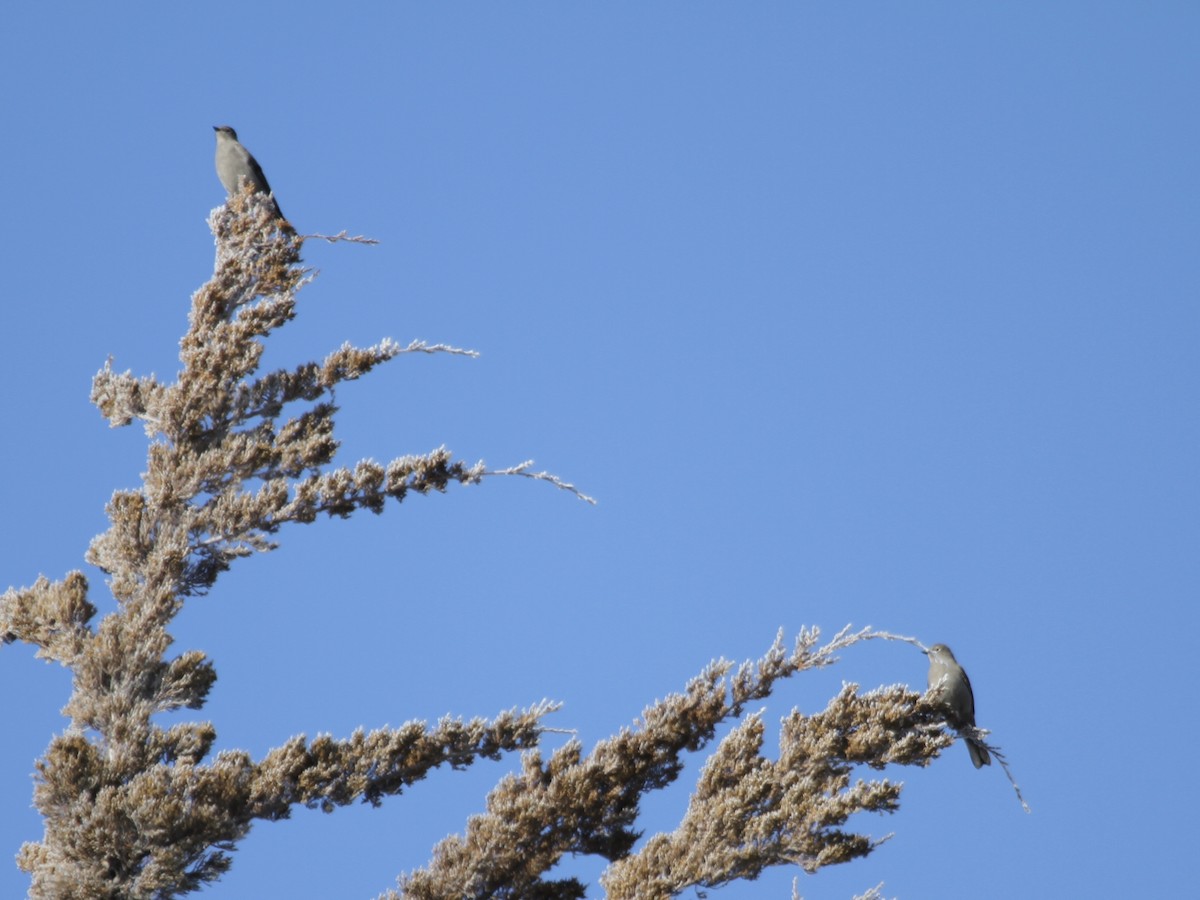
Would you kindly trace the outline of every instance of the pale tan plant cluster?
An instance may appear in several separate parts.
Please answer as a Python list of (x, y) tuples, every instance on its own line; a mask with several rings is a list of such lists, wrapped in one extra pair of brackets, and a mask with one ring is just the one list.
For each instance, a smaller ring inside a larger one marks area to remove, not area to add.
[[(0, 596), (0, 638), (36, 645), (38, 655), (72, 670), (74, 689), (64, 711), (70, 723), (37, 763), (35, 802), (46, 823), (43, 839), (23, 846), (18, 857), (35, 898), (163, 898), (183, 895), (217, 879), (232, 864), (230, 852), (256, 821), (285, 819), (297, 803), (332, 811), (351, 802), (381, 803), (442, 765), (459, 766), (524, 750), (522, 771), (501, 781), (466, 831), (437, 845), (427, 867), (402, 877), (391, 897), (460, 899), (466, 897), (578, 898), (585, 886), (549, 873), (566, 855), (591, 853), (610, 862), (601, 884), (611, 898), (667, 898), (684, 890), (755, 878), (768, 866), (796, 865), (808, 872), (868, 854), (878, 842), (842, 829), (853, 812), (896, 810), (900, 787), (885, 780), (854, 780), (855, 767), (927, 763), (951, 742), (940, 713), (900, 686), (862, 695), (848, 686), (819, 714), (786, 717), (777, 754), (763, 755), (763, 718), (747, 706), (768, 697), (778, 679), (832, 663), (836, 650), (880, 633), (844, 633), (820, 647), (816, 630), (802, 632), (790, 652), (779, 638), (763, 658), (752, 664), (713, 663), (680, 694), (653, 704), (635, 725), (587, 752), (574, 740), (544, 758), (537, 750), (550, 702), (467, 722), (453, 719), (352, 734), (347, 740), (292, 738), (257, 760), (238, 750), (210, 755), (217, 731), (203, 721), (159, 727), (155, 714), (203, 707), (217, 674), (202, 650), (171, 654), (170, 623), (188, 597), (206, 592), (237, 558), (274, 548), (272, 537), (283, 524), (383, 509), (387, 501), (501, 474), (538, 478), (584, 496), (547, 473), (530, 473), (528, 464), (496, 472), (460, 463), (444, 450), (334, 469), (334, 388), (405, 352), (466, 352), (438, 345), (341, 347), (320, 361), (260, 375), (263, 340), (295, 316), (295, 294), (307, 279), (298, 257), (305, 238), (275, 226), (265, 198), (243, 193), (212, 216), (218, 255), (213, 278), (194, 295), (189, 330), (181, 345), (182, 370), (174, 384), (104, 368), (95, 378), (92, 399), (114, 427), (141, 421), (151, 441), (141, 489), (116, 492), (106, 508), (112, 526), (89, 547), (88, 561), (106, 573), (118, 609), (98, 621), (85, 576), (75, 572)], [(637, 824), (642, 797), (677, 780), (687, 755), (706, 747), (723, 724), (735, 724), (705, 764), (686, 814), (675, 831), (642, 839)]]
[(848, 816), (859, 811), (890, 812), (897, 808), (900, 786), (887, 781), (851, 782), (855, 765), (881, 769), (889, 763), (925, 765), (953, 740), (940, 726), (940, 712), (927, 706), (921, 696), (899, 686), (859, 696), (856, 686), (847, 685), (823, 712), (808, 717), (794, 711), (783, 723), (777, 757), (762, 756), (764, 726), (760, 715), (751, 713), (720, 743), (705, 765), (685, 816), (673, 832), (651, 836), (637, 850), (639, 802), (647, 792), (665, 787), (679, 777), (686, 755), (711, 743), (720, 724), (742, 718), (748, 704), (769, 697), (777, 680), (834, 662), (833, 652), (861, 640), (885, 636), (874, 632), (842, 633), (821, 648), (817, 630), (802, 631), (789, 653), (779, 636), (764, 658), (737, 667), (726, 661), (713, 662), (678, 695), (671, 696), (645, 710), (640, 724), (598, 744), (588, 755), (573, 741), (544, 761), (536, 751), (525, 754), (522, 774), (506, 778), (488, 797), (486, 813), (471, 818), (465, 836), (443, 840), (428, 867), (401, 878), (398, 890), (383, 895), (386, 900), (502, 897), (583, 898), (584, 886), (574, 879), (551, 880), (546, 873), (566, 855), (591, 853), (611, 861), (601, 881), (609, 898), (656, 900), (675, 896), (690, 888), (716, 887), (740, 879), (755, 879), (769, 866), (796, 865), (809, 872), (868, 854), (879, 842), (841, 830)]

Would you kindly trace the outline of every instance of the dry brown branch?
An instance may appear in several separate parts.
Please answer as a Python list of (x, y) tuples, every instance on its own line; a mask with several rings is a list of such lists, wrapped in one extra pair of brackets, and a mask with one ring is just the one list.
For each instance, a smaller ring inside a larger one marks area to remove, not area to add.
[(142, 487), (115, 492), (107, 507), (111, 527), (91, 543), (87, 559), (107, 573), (119, 609), (98, 621), (81, 573), (0, 596), (0, 640), (35, 644), (39, 655), (72, 668), (75, 688), (64, 710), (71, 723), (37, 763), (35, 802), (46, 823), (43, 840), (23, 846), (18, 862), (32, 877), (31, 898), (169, 898), (195, 890), (219, 877), (230, 865), (229, 852), (256, 821), (284, 818), (297, 803), (331, 810), (356, 800), (377, 804), (444, 764), (455, 768), (536, 745), (549, 703), (483, 720), (444, 720), (431, 728), (421, 723), (356, 733), (346, 740), (292, 738), (257, 762), (242, 752), (225, 752), (208, 759), (217, 731), (206, 721), (159, 728), (152, 719), (157, 713), (203, 706), (217, 675), (213, 663), (197, 650), (166, 656), (172, 641), (167, 629), (189, 595), (206, 592), (235, 559), (276, 546), (270, 538), (283, 524), (383, 509), (386, 501), (480, 481), (485, 470), (455, 461), (444, 448), (379, 464), (367, 459), (350, 468), (330, 468), (335, 452), (333, 390), (405, 352), (475, 354), (471, 351), (416, 340), (404, 348), (388, 339), (366, 349), (343, 345), (322, 361), (259, 375), (264, 339), (295, 316), (296, 293), (310, 277), (298, 259), (303, 239), (273, 215), (269, 198), (243, 192), (210, 217), (217, 247), (214, 277), (194, 294), (188, 332), (181, 342), (182, 369), (174, 384), (114, 371), (110, 360), (93, 380), (92, 399), (114, 428), (141, 421), (151, 439)]
[(763, 725), (759, 714), (750, 715), (720, 743), (705, 765), (685, 818), (674, 832), (655, 835), (634, 851), (640, 833), (634, 828), (643, 794), (670, 785), (681, 772), (685, 753), (699, 751), (711, 741), (719, 724), (741, 717), (749, 703), (768, 697), (779, 679), (833, 663), (836, 651), (883, 635), (864, 629), (852, 634), (847, 628), (820, 647), (816, 628), (802, 631), (789, 653), (779, 637), (762, 658), (739, 666), (716, 660), (689, 684), (685, 693), (669, 697), (646, 710), (640, 723), (597, 745), (589, 755), (573, 740), (544, 762), (539, 752), (526, 753), (522, 773), (507, 778), (489, 795), (486, 812), (469, 820), (465, 835), (442, 841), (428, 866), (402, 878), (398, 889), (382, 897), (427, 900), (490, 896), (583, 897), (583, 886), (574, 879), (551, 879), (544, 876), (567, 854), (595, 854), (611, 861), (601, 880), (609, 898), (667, 899), (691, 887), (713, 887), (756, 876), (771, 865), (799, 865), (809, 871), (869, 854), (883, 840), (847, 833), (841, 827), (854, 811), (892, 812), (897, 808), (900, 786), (886, 780), (850, 783), (855, 766), (926, 765), (953, 741), (944, 730), (928, 727), (935, 717), (915, 693), (899, 686), (860, 695), (848, 685), (822, 713), (806, 717), (794, 711), (784, 722), (777, 762), (761, 756)]
[[(141, 488), (114, 492), (106, 508), (111, 527), (91, 543), (87, 559), (107, 573), (117, 609), (97, 622), (86, 579), (79, 572), (0, 595), (0, 642), (26, 641), (73, 672), (73, 691), (63, 711), (70, 723), (36, 763), (35, 803), (46, 824), (43, 840), (22, 847), (18, 864), (32, 876), (31, 898), (171, 898), (202, 888), (230, 868), (230, 852), (257, 821), (286, 818), (299, 803), (331, 812), (351, 802), (381, 803), (441, 766), (457, 767), (523, 750), (521, 771), (503, 779), (460, 835), (441, 841), (427, 866), (402, 878), (390, 898), (580, 898), (586, 889), (575, 879), (550, 875), (567, 854), (595, 855), (609, 862), (600, 882), (612, 900), (658, 898), (758, 877), (768, 866), (797, 866), (808, 872), (868, 855), (884, 840), (845, 830), (851, 814), (897, 810), (901, 785), (856, 776), (893, 765), (927, 765), (953, 742), (943, 710), (902, 685), (866, 692), (849, 684), (818, 714), (784, 716), (777, 754), (764, 754), (765, 721), (751, 706), (769, 698), (783, 678), (834, 664), (840, 651), (862, 641), (915, 639), (848, 626), (822, 645), (817, 628), (803, 630), (789, 649), (780, 634), (762, 657), (740, 665), (716, 659), (678, 693), (648, 706), (639, 721), (588, 751), (574, 738), (545, 758), (538, 748), (551, 702), (466, 722), (456, 719), (355, 732), (348, 739), (291, 737), (257, 760), (241, 750), (211, 755), (218, 732), (208, 721), (157, 726), (157, 713), (202, 708), (216, 679), (215, 665), (198, 649), (170, 655), (172, 621), (190, 596), (206, 592), (237, 559), (271, 549), (282, 525), (383, 510), (409, 496), (507, 474), (544, 481), (595, 504), (575, 486), (525, 463), (500, 471), (456, 461), (446, 449), (335, 468), (335, 389), (403, 353), (475, 353), (422, 341), (339, 347), (322, 360), (260, 375), (264, 340), (296, 314), (296, 294), (309, 278), (298, 257), (304, 240), (274, 216), (271, 199), (244, 192), (210, 217), (217, 245), (214, 277), (196, 292), (180, 353), (182, 370), (173, 384), (113, 371), (111, 361), (94, 377), (92, 399), (114, 428), (140, 421), (151, 439)], [(676, 782), (690, 753), (709, 752), (685, 814), (675, 829), (643, 839), (638, 823), (642, 797)]]

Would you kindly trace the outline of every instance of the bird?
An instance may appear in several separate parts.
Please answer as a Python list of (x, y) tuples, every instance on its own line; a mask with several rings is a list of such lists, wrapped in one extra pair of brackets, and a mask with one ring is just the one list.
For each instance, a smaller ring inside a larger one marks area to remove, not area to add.
[[(966, 673), (956, 660), (950, 648), (944, 644), (936, 644), (924, 651), (929, 658), (928, 688), (934, 701), (948, 709), (947, 721), (956, 728), (975, 727), (975, 710), (973, 693), (970, 681)], [(985, 746), (970, 737), (964, 737), (973, 765), (978, 768), (991, 763), (990, 755)]]
[(228, 125), (213, 126), (216, 140), (215, 164), (218, 177), (230, 197), (238, 193), (244, 183), (250, 184), (255, 192), (269, 195), (276, 217), (283, 219), (282, 213), (261, 167), (254, 157), (239, 141), (236, 131)]

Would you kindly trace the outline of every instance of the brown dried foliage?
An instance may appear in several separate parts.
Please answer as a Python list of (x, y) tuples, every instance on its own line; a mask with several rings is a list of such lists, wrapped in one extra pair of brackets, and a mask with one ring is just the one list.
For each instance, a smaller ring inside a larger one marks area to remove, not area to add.
[[(388, 897), (460, 899), (466, 897), (578, 898), (586, 891), (578, 881), (547, 874), (567, 854), (595, 854), (610, 862), (601, 882), (611, 898), (666, 898), (687, 889), (755, 878), (769, 865), (798, 865), (808, 871), (868, 854), (877, 842), (841, 829), (852, 812), (895, 810), (900, 787), (885, 781), (850, 782), (855, 765), (925, 764), (950, 742), (938, 712), (901, 687), (861, 696), (848, 687), (820, 714), (786, 718), (776, 760), (762, 756), (763, 722), (745, 707), (770, 695), (777, 680), (832, 663), (834, 651), (879, 633), (841, 634), (821, 648), (816, 630), (803, 632), (789, 653), (778, 639), (763, 659), (739, 667), (715, 661), (679, 694), (648, 707), (641, 721), (590, 750), (572, 740), (545, 759), (536, 750), (550, 703), (469, 722), (451, 719), (353, 734), (348, 740), (292, 738), (257, 761), (239, 750), (210, 755), (217, 733), (208, 721), (158, 727), (154, 714), (202, 707), (216, 677), (212, 662), (199, 650), (169, 656), (171, 621), (189, 596), (205, 592), (236, 559), (275, 547), (271, 538), (283, 524), (383, 509), (387, 502), (500, 473), (536, 478), (580, 494), (548, 473), (530, 473), (528, 463), (494, 473), (458, 463), (445, 450), (334, 469), (334, 388), (405, 352), (464, 352), (419, 344), (340, 348), (321, 362), (258, 375), (264, 338), (295, 316), (295, 295), (307, 277), (298, 257), (305, 238), (277, 225), (262, 197), (243, 193), (212, 215), (217, 251), (214, 277), (195, 294), (177, 381), (169, 384), (104, 367), (94, 379), (92, 399), (114, 428), (141, 421), (151, 441), (141, 489), (116, 492), (107, 507), (111, 527), (93, 541), (86, 558), (106, 573), (118, 609), (98, 621), (81, 572), (0, 596), (0, 639), (34, 644), (39, 656), (72, 669), (75, 689), (63, 711), (70, 723), (37, 763), (35, 802), (46, 823), (43, 839), (23, 846), (17, 861), (31, 876), (31, 898), (169, 898), (199, 889), (229, 869), (232, 850), (256, 820), (282, 820), (298, 804), (330, 811), (355, 801), (378, 804), (443, 764), (455, 767), (525, 749), (521, 771), (502, 780), (462, 836), (443, 840), (427, 867), (403, 877)], [(642, 796), (677, 780), (686, 758), (744, 715), (709, 758), (679, 828), (643, 842), (636, 826)]]
[(106, 573), (119, 609), (96, 623), (85, 577), (76, 571), (57, 583), (41, 577), (31, 588), (8, 591), (0, 600), (0, 636), (36, 645), (38, 655), (72, 669), (75, 689), (64, 710), (71, 724), (37, 763), (36, 805), (46, 821), (44, 838), (21, 848), (18, 864), (33, 876), (30, 897), (153, 898), (178, 896), (213, 880), (230, 866), (229, 852), (256, 819), (284, 819), (296, 803), (331, 809), (360, 800), (377, 803), (442, 765), (459, 766), (535, 744), (546, 704), (486, 721), (448, 720), (355, 734), (348, 740), (294, 738), (256, 762), (243, 752), (226, 752), (205, 763), (217, 734), (209, 722), (159, 727), (151, 719), (157, 713), (202, 706), (216, 676), (211, 662), (198, 650), (168, 657), (170, 622), (188, 596), (205, 592), (236, 558), (275, 547), (269, 537), (287, 522), (311, 522), (320, 514), (347, 516), (360, 509), (381, 512), (387, 499), (479, 481), (484, 470), (454, 461), (444, 448), (381, 465), (368, 461), (351, 468), (328, 468), (335, 453), (333, 388), (408, 350), (388, 341), (371, 348), (340, 347), (321, 362), (257, 376), (264, 338), (295, 315), (295, 295), (306, 279), (298, 258), (304, 238), (274, 224), (263, 199), (246, 193), (212, 216), (218, 254), (213, 278), (194, 295), (189, 330), (181, 345), (182, 370), (174, 384), (117, 373), (107, 364), (94, 380), (92, 399), (114, 428), (141, 420), (151, 440), (142, 488), (116, 492), (107, 507), (111, 528), (92, 542), (87, 559)]
[(880, 842), (840, 829), (850, 815), (860, 811), (891, 812), (897, 808), (900, 786), (886, 781), (850, 782), (856, 764), (880, 769), (889, 764), (926, 765), (953, 740), (939, 725), (940, 714), (918, 695), (899, 686), (861, 696), (849, 685), (821, 713), (806, 717), (794, 711), (783, 723), (778, 759), (762, 757), (763, 723), (752, 713), (722, 741), (705, 766), (685, 817), (672, 833), (654, 835), (634, 850), (641, 834), (635, 827), (642, 795), (672, 783), (681, 772), (686, 754), (708, 745), (721, 724), (743, 717), (747, 703), (769, 697), (777, 680), (833, 663), (834, 652), (855, 642), (883, 636), (868, 630), (841, 634), (820, 648), (816, 628), (802, 632), (789, 653), (779, 637), (763, 658), (736, 668), (727, 661), (714, 662), (681, 693), (647, 708), (640, 724), (598, 744), (586, 757), (577, 741), (570, 742), (544, 762), (536, 751), (526, 752), (522, 774), (507, 777), (488, 797), (486, 813), (470, 819), (465, 836), (443, 840), (428, 867), (401, 878), (398, 890), (381, 895), (386, 900), (447, 900), (451, 898), (530, 897), (572, 900), (585, 896), (585, 887), (574, 878), (554, 879), (545, 876), (565, 855), (591, 853), (612, 861), (601, 880), (609, 898), (667, 899), (691, 888), (717, 887), (739, 879), (754, 879), (772, 865), (799, 865), (809, 872), (866, 855)]

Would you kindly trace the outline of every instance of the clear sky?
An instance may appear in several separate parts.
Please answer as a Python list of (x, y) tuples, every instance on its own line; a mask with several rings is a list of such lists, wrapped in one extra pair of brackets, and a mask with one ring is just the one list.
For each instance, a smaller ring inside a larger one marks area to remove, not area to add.
[[(1024, 815), (998, 767), (976, 771), (957, 745), (930, 769), (889, 771), (906, 785), (898, 814), (853, 823), (888, 842), (867, 860), (800, 879), (806, 898), (846, 897), (882, 881), (889, 897), (1160, 896), (1193, 881), (1195, 781), (1183, 771), (1197, 743), (1195, 702), (1179, 701), (1197, 675), (1198, 166), (1199, 8), (1193, 3), (416, 3), (367, 3), (42, 5), (9, 8), (0, 36), (6, 213), (0, 367), (4, 415), (0, 588), (78, 569), (113, 489), (137, 486), (146, 446), (140, 427), (112, 431), (87, 400), (92, 376), (111, 354), (116, 369), (173, 377), (192, 292), (210, 275), (214, 247), (204, 219), (225, 197), (213, 170), (213, 124), (232, 124), (265, 169), (286, 213), (301, 232), (371, 234), (381, 246), (308, 244), (305, 259), (321, 273), (267, 353), (269, 367), (320, 357), (343, 342), (425, 339), (480, 350), (480, 359), (405, 357), (338, 392), (343, 463), (448, 448), (500, 468), (532, 458), (600, 500), (595, 509), (542, 484), (504, 478), (359, 517), (284, 531), (280, 551), (241, 562), (177, 620), (175, 648), (207, 651), (220, 674), (207, 709), (225, 747), (261, 754), (292, 736), (495, 712), (553, 697), (566, 705), (550, 722), (593, 745), (718, 658), (757, 657), (781, 628), (871, 626), (951, 645), (973, 678), (980, 723), (1006, 751), (1034, 813)], [(291, 821), (257, 826), (210, 897), (374, 897), (472, 814), (512, 760), (462, 773), (441, 771), (380, 809), (297, 810)], [(32, 764), (64, 722), (68, 675), (18, 644), (0, 648), (0, 897), (22, 896), (27, 879), (6, 861), (42, 828), (30, 805)], [(926, 661), (912, 646), (879, 642), (850, 649), (836, 669), (792, 680), (764, 706), (772, 726), (793, 707), (817, 711), (844, 682), (924, 686)], [(673, 827), (703, 759), (646, 808), (649, 831)], [(728, 896), (784, 898), (797, 871), (777, 870)], [(88, 568), (95, 603), (112, 610), (102, 574)], [(598, 860), (574, 863), (598, 898)]]

